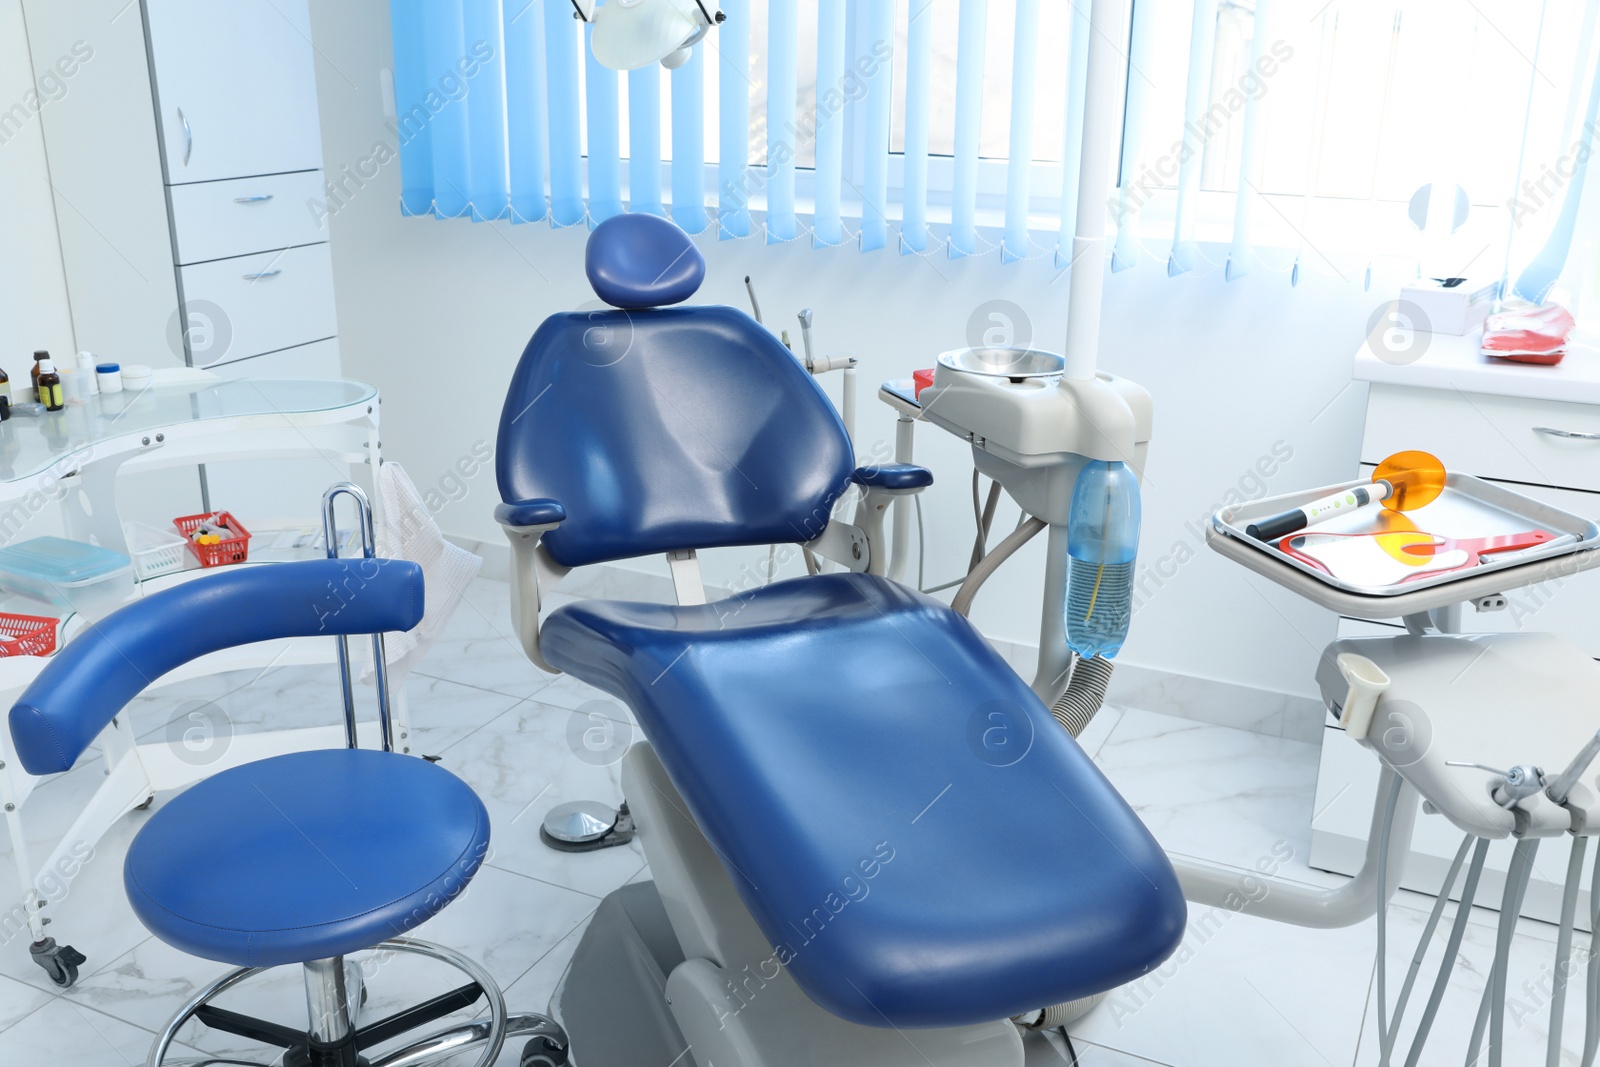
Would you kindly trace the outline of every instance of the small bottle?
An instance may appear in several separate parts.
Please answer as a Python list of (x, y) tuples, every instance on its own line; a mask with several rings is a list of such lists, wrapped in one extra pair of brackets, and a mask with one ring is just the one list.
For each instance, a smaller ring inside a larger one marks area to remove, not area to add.
[(40, 402), (44, 404), (47, 411), (58, 411), (64, 408), (63, 388), (61, 378), (50, 360), (44, 359), (35, 364), (37, 375), (37, 389)]
[(35, 362), (31, 370), (31, 393), (29, 399), (37, 402), (41, 399), (38, 392), (38, 385), (40, 373), (39, 366), (41, 362), (49, 360), (49, 353), (45, 350), (35, 350), (33, 357)]
[(98, 391), (96, 380), (97, 376), (97, 361), (94, 355), (86, 351), (80, 351), (77, 356), (77, 368), (76, 372), (79, 381), (83, 384), (85, 398), (95, 395)]

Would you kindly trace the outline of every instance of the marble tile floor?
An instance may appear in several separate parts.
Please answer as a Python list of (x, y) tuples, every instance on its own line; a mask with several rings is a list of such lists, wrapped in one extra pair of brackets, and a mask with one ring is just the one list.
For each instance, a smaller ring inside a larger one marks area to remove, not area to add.
[[(406, 682), (416, 751), (438, 756), (484, 797), (494, 828), (493, 852), (465, 895), (417, 933), (481, 960), (505, 989), (511, 1009), (543, 1011), (594, 909), (609, 891), (648, 874), (638, 845), (590, 855), (564, 856), (541, 846), (536, 829), (545, 809), (568, 798), (619, 799), (618, 758), (636, 732), (623, 706), (569, 678), (550, 679), (526, 664), (512, 635), (505, 582), (477, 579), (437, 645)], [(1189, 933), (1177, 955), (1156, 973), (1116, 992), (1073, 1029), (1073, 1049), (1083, 1067), (1219, 1067), (1378, 1064), (1374, 975), (1375, 923), (1325, 932), (1274, 924), (1250, 915), (1191, 906)], [(121, 1067), (142, 1063), (154, 1033), (181, 1001), (225, 968), (185, 955), (146, 935), (127, 905), (121, 886), (121, 856), (146, 815), (135, 813), (106, 836), (54, 906), (52, 933), (90, 957), (76, 987), (58, 991), (28, 957), (25, 937), (0, 907), (0, 1066)], [(1133, 708), (1107, 707), (1080, 741), (1168, 849), (1247, 869), (1267, 854), (1284, 857), (1283, 876), (1324, 886), (1341, 880), (1305, 866), (1318, 751), (1313, 744)], [(223, 740), (259, 729), (338, 722), (341, 712), (334, 670), (330, 665), (215, 676), (151, 691), (129, 711), (142, 738), (179, 737), (197, 721)], [(1496, 915), (1475, 909), (1459, 966), (1422, 1064), (1460, 1064), (1492, 951)], [(27, 804), (29, 847), (39, 856), (62, 835), (104, 771), (92, 754), (77, 767), (42, 784)], [(454, 978), (435, 964), (404, 959), (373, 962), (368, 1013), (375, 1016), (442, 991)], [(285, 968), (228, 993), (223, 1006), (291, 1021), (304, 1012), (298, 974)], [(1529, 995), (1507, 1028), (1506, 1064), (1544, 1064), (1547, 998)], [(1391, 909), (1390, 997), (1395, 993), (1432, 900), (1402, 892)], [(1554, 927), (1525, 920), (1517, 928), (1513, 990), (1553, 961)], [(259, 1047), (190, 1024), (180, 1035), (185, 1054), (262, 1056)], [(1578, 1063), (1583, 1012), (1576, 993), (1570, 998), (1564, 1063)], [(1029, 1067), (1070, 1063), (1064, 1042), (1032, 1044)], [(0, 856), (0, 903), (22, 899), (8, 855)], [(1426, 995), (1426, 986), (1413, 997), (1407, 1033)], [(508, 1047), (500, 1064), (516, 1064), (517, 1047)], [(1438, 946), (1422, 972), (1431, 981)]]

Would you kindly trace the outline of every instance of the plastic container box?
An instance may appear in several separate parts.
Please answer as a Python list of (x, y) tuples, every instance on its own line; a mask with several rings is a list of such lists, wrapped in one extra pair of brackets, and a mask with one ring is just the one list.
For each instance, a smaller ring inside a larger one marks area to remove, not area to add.
[(56, 650), (58, 636), (58, 620), (54, 618), (10, 613), (0, 613), (0, 633), (14, 640), (0, 640), (0, 657), (27, 656), (48, 656)]
[[(174, 525), (182, 536), (189, 550), (200, 560), (202, 567), (208, 568), (247, 561), (250, 533), (227, 510), (174, 518)], [(217, 544), (201, 546), (195, 543), (190, 536), (201, 524), (225, 527), (236, 535), (224, 538)]]
[(181, 570), (186, 558), (185, 539), (181, 536), (134, 521), (123, 523), (124, 534), (133, 563), (137, 580), (142, 581)]
[(133, 592), (134, 580), (131, 560), (120, 553), (85, 543), (54, 537), (42, 537), (0, 549), (0, 588), (63, 609), (74, 611), (93, 620), (102, 618), (125, 602)]

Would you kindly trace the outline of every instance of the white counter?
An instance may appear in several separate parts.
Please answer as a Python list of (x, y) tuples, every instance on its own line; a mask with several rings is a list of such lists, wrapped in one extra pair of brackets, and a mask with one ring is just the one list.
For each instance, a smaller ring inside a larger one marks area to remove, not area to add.
[(1563, 362), (1553, 366), (1512, 363), (1491, 359), (1480, 354), (1481, 329), (1464, 336), (1415, 334), (1411, 337), (1428, 342), (1420, 359), (1403, 364), (1381, 360), (1366, 342), (1356, 354), (1352, 376), (1358, 381), (1575, 403), (1600, 404), (1600, 351), (1588, 336), (1581, 342), (1575, 337)]

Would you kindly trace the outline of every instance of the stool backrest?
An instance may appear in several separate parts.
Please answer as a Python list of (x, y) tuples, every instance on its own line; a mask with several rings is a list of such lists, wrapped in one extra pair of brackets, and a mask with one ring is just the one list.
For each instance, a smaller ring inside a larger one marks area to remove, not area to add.
[(411, 561), (380, 559), (330, 559), (224, 569), (130, 603), (65, 644), (8, 713), (16, 754), (27, 772), (38, 775), (66, 771), (126, 704), (165, 673), (211, 652), (256, 642), (290, 637), (343, 636), (409, 630), (420, 621), (425, 606), (422, 568)]

